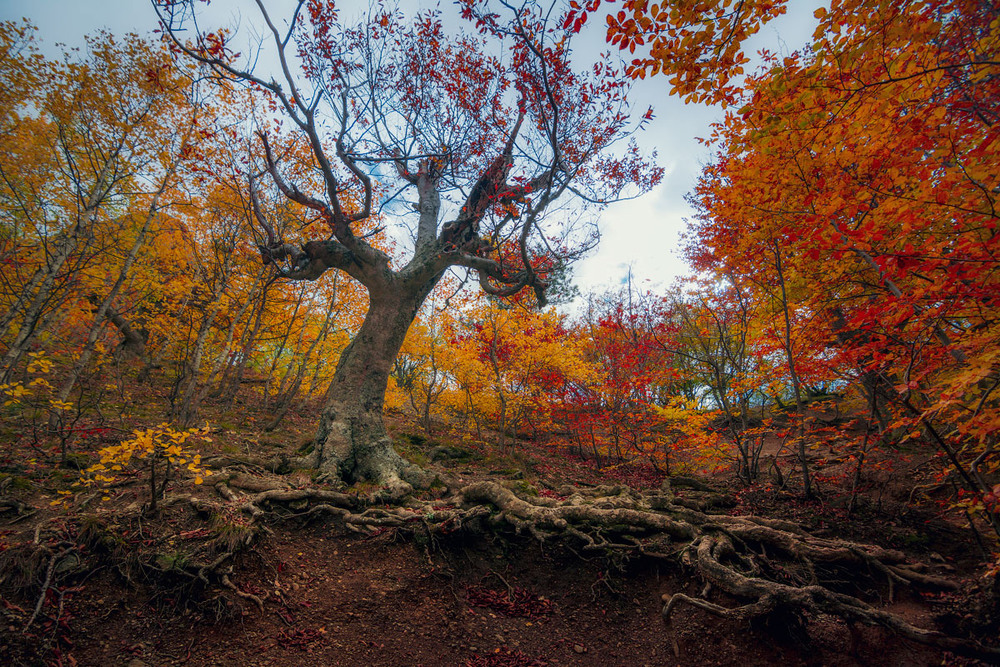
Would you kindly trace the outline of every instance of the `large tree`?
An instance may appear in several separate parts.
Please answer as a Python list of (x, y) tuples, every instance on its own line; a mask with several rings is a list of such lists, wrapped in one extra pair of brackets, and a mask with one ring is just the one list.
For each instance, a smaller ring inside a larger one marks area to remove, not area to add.
[[(290, 280), (315, 280), (329, 270), (343, 271), (366, 287), (371, 304), (363, 326), (341, 356), (316, 439), (313, 463), (321, 470), (347, 480), (369, 479), (392, 484), (414, 472), (393, 450), (382, 423), (382, 404), (392, 363), (422, 302), (451, 266), (467, 272), (492, 296), (511, 296), (530, 287), (543, 305), (549, 275), (593, 245), (597, 235), (576, 225), (586, 210), (652, 188), (663, 173), (645, 160), (633, 143), (613, 153), (649, 116), (633, 116), (627, 101), (629, 77), (607, 57), (584, 69), (575, 67), (570, 44), (587, 19), (583, 11), (601, 3), (460, 1), (462, 16), (479, 34), (446, 35), (439, 13), (424, 13), (411, 21), (379, 4), (356, 26), (342, 24), (332, 1), (299, 0), (287, 22), (276, 21), (260, 0), (256, 2), (267, 36), (266, 52), (277, 64), (275, 76), (248, 64), (228, 48), (228, 33), (200, 31), (196, 0), (153, 0), (177, 51), (211, 66), (219, 76), (247, 83), (269, 97), (275, 111), (310, 146), (320, 186), (313, 190), (284, 176), (281, 157), (272, 147), (277, 130), (271, 118), (258, 126), (263, 168), (285, 196), (312, 211), (330, 229), (330, 238), (288, 244), (260, 214), (262, 256)], [(726, 73), (741, 62), (737, 44), (776, 10), (749, 2), (747, 11), (732, 13), (720, 2), (692, 8), (681, 4), (665, 22), (699, 38), (696, 46), (683, 50), (667, 69), (686, 72), (693, 66)], [(398, 261), (378, 248), (377, 238), (412, 241), (407, 261)], [(716, 9), (735, 28), (717, 36), (713, 29)], [(691, 77), (686, 74), (674, 82), (674, 90), (691, 94)], [(394, 219), (410, 234), (392, 234)]]
[[(182, 26), (197, 26), (195, 3), (159, 3), (161, 17), (178, 50), (211, 66), (221, 76), (248, 83), (270, 98), (274, 109), (310, 147), (320, 188), (288, 178), (277, 150), (274, 119), (263, 120), (257, 128), (263, 168), (284, 195), (322, 219), (331, 237), (292, 244), (273, 232), (276, 226), (259, 212), (262, 258), (289, 280), (314, 280), (331, 270), (342, 271), (364, 285), (370, 298), (367, 318), (340, 359), (318, 431), (312, 463), (322, 471), (347, 480), (367, 479), (393, 484), (417, 474), (393, 449), (382, 422), (383, 401), (393, 361), (419, 308), (450, 266), (469, 271), (489, 295), (510, 296), (530, 287), (543, 305), (549, 272), (592, 245), (597, 235), (579, 224), (592, 206), (649, 189), (661, 176), (631, 144), (617, 157), (608, 151), (637, 128), (626, 101), (627, 83), (621, 72), (602, 64), (581, 73), (571, 64), (571, 30), (544, 8), (529, 4), (510, 11), (505, 21), (470, 4), (465, 15), (477, 21), (479, 34), (446, 35), (439, 14), (426, 12), (408, 23), (400, 13), (377, 7), (357, 26), (342, 25), (332, 3), (302, 1), (282, 30), (262, 3), (258, 4), (280, 72), (273, 77), (244, 65), (227, 47), (225, 33), (181, 33)], [(400, 261), (378, 248), (380, 236), (413, 243), (408, 259)]]

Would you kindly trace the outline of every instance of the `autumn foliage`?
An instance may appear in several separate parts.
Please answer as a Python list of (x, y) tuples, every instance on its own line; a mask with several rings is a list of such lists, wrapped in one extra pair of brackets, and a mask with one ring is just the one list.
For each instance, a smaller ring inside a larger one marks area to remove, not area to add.
[[(903, 465), (918, 465), (914, 493), (960, 509), (999, 532), (997, 436), (1000, 429), (1000, 275), (997, 271), (1000, 126), (1000, 21), (992, 4), (972, 0), (836, 1), (818, 13), (811, 45), (787, 56), (765, 53), (763, 67), (747, 75), (741, 43), (784, 9), (779, 2), (699, 3), (573, 2), (556, 26), (535, 11), (508, 24), (485, 3), (461, 2), (471, 33), (454, 38), (432, 12), (411, 23), (388, 11), (353, 29), (337, 23), (333, 4), (308, 2), (297, 52), (304, 76), (342, 92), (364, 78), (382, 96), (349, 104), (332, 150), (343, 162), (330, 206), (309, 195), (330, 189), (315, 147), (320, 131), (307, 101), (257, 82), (242, 88), (202, 68), (237, 62), (224, 33), (203, 34), (200, 64), (173, 47), (138, 37), (93, 36), (85, 52), (52, 59), (37, 52), (29, 26), (0, 24), (0, 267), (2, 463), (94, 457), (87, 465), (125, 467), (140, 453), (157, 489), (169, 465), (199, 473), (196, 455), (181, 447), (185, 430), (235, 410), (260, 410), (263, 429), (279, 429), (287, 414), (316, 413), (381, 284), (358, 262), (318, 278), (328, 268), (315, 243), (339, 244), (394, 271), (425, 252), (439, 254), (426, 279), (442, 282), (414, 306), (416, 318), (392, 365), (385, 408), (404, 429), (512, 453), (527, 445), (581, 458), (600, 468), (642, 466), (658, 475), (694, 472), (729, 473), (740, 482), (822, 493), (829, 482), (856, 496)], [(589, 159), (635, 128), (625, 81), (663, 75), (673, 90), (693, 102), (725, 102), (726, 114), (705, 140), (714, 152), (690, 198), (696, 210), (684, 248), (696, 278), (647, 294), (631, 287), (578, 299), (573, 307), (536, 307), (567, 265), (596, 242), (592, 229), (550, 226), (540, 217), (544, 198), (579, 187), (578, 214), (628, 192), (648, 191), (662, 175), (633, 145), (614, 158)], [(563, 41), (596, 20), (627, 61), (575, 72)], [(438, 234), (437, 219), (398, 226), (417, 244), (385, 231), (401, 208), (430, 211), (432, 175), (451, 217)], [(386, 67), (366, 73), (359, 55), (338, 53), (342, 44), (375, 49)], [(843, 454), (837, 481), (816, 476), (820, 450)], [(484, 49), (488, 38), (515, 40), (504, 61)], [(486, 288), (478, 297), (460, 284), (467, 271)], [(396, 198), (397, 187), (419, 191), (417, 205)], [(544, 34), (549, 52), (535, 53), (529, 34)], [(300, 121), (314, 133), (288, 130)], [(462, 275), (441, 279), (449, 265)]]
[(730, 110), (712, 138), (719, 147), (717, 160), (706, 170), (695, 196), (701, 214), (690, 236), (690, 255), (696, 268), (711, 271), (745, 291), (761, 311), (762, 321), (788, 316), (791, 357), (818, 383), (843, 386), (868, 408), (866, 432), (883, 446), (898, 447), (909, 441), (941, 456), (943, 470), (963, 487), (965, 502), (995, 522), (994, 508), (984, 494), (991, 493), (998, 422), (997, 308), (996, 127), (998, 19), (988, 4), (972, 2), (910, 2), (874, 6), (860, 2), (836, 2), (830, 10), (816, 11), (820, 22), (811, 52), (769, 58), (764, 70), (748, 79), (739, 108)]
[[(522, 616), (525, 628), (564, 616), (572, 594), (549, 599), (508, 581), (509, 565), (529, 543), (542, 559), (583, 558), (628, 614), (617, 577), (656, 577), (657, 629), (681, 659), (679, 639), (698, 634), (671, 624), (684, 605), (744, 625), (756, 620), (754, 636), (822, 624), (829, 647), (850, 643), (856, 653), (860, 624), (880, 627), (937, 652), (993, 660), (1000, 598), (1000, 12), (987, 0), (834, 0), (816, 11), (813, 39), (791, 53), (744, 54), (746, 41), (786, 10), (784, 0), (458, 0), (456, 10), (416, 11), (375, 1), (361, 19), (347, 23), (334, 0), (254, 4), (252, 54), (241, 54), (244, 35), (211, 22), (206, 0), (152, 0), (160, 28), (146, 36), (93, 34), (80, 50), (47, 51), (27, 22), (0, 22), (0, 512), (16, 514), (0, 533), (1, 653), (50, 656), (52, 664), (75, 664), (70, 627), (89, 578), (129, 589), (96, 623), (144, 598), (136, 618), (238, 618), (255, 637), (270, 622), (279, 630), (260, 651), (324, 644), (328, 626), (298, 627), (309, 608), (300, 590), (329, 596), (362, 580), (348, 569), (377, 572), (379, 598), (340, 599), (310, 612), (379, 616), (379, 608), (406, 594), (395, 563), (380, 560), (401, 537), (422, 547), (420, 590), (439, 587), (445, 572), (461, 617)], [(648, 195), (668, 174), (645, 146), (652, 108), (634, 108), (636, 80), (660, 82), (687, 103), (717, 105), (720, 118), (701, 141), (709, 154), (688, 199), (692, 209), (681, 249), (691, 274), (669, 286), (632, 279), (582, 294), (572, 285), (574, 265), (600, 242), (601, 224), (629, 228), (618, 201)], [(447, 549), (490, 573), (458, 593)], [(272, 537), (310, 522), (333, 537), (324, 548)], [(543, 664), (504, 645), (468, 664)], [(598, 31), (609, 52), (592, 54), (578, 44)], [(340, 569), (318, 585), (321, 553)], [(909, 617), (890, 607), (904, 587)], [(340, 638), (355, 632), (358, 620), (329, 633)]]

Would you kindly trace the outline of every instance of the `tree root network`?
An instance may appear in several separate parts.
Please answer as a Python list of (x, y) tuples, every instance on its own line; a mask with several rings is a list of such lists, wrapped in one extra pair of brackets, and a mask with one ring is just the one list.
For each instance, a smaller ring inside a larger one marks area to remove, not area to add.
[[(240, 474), (214, 484), (221, 501), (183, 495), (167, 498), (159, 506), (189, 505), (198, 515), (215, 517), (216, 529), (182, 532), (182, 539), (213, 537), (193, 552), (171, 562), (151, 560), (142, 564), (144, 571), (169, 575), (205, 589), (221, 589), (262, 609), (265, 601), (232, 582), (235, 555), (247, 549), (260, 534), (268, 532), (267, 522), (329, 516), (349, 530), (366, 536), (390, 530), (436, 538), (458, 533), (513, 532), (544, 542), (565, 544), (575, 551), (619, 559), (646, 559), (685, 569), (704, 583), (701, 596), (678, 593), (663, 595), (662, 615), (671, 644), (678, 651), (670, 624), (683, 604), (719, 616), (745, 621), (772, 618), (831, 616), (848, 623), (883, 627), (907, 639), (955, 654), (1000, 663), (1000, 648), (914, 625), (900, 616), (863, 600), (857, 590), (878, 583), (891, 603), (899, 587), (936, 591), (958, 590), (957, 582), (934, 574), (922, 563), (909, 562), (902, 552), (873, 545), (811, 535), (795, 522), (761, 517), (709, 513), (668, 493), (643, 494), (624, 486), (560, 487), (545, 498), (514, 490), (496, 481), (481, 481), (462, 486), (451, 484), (445, 497), (428, 501), (409, 496), (387, 502), (384, 493), (367, 498), (325, 487), (292, 488), (275, 478)], [(119, 561), (125, 561), (129, 548), (93, 527), (68, 540), (64, 530), (42, 539), (52, 528), (42, 521), (12, 570), (13, 550), (4, 554), (7, 567), (0, 567), (0, 585), (12, 572), (32, 570), (38, 603), (25, 615), (26, 631), (41, 614), (43, 601), (65, 563), (85, 545), (90, 552), (101, 546), (122, 550)]]
[[(701, 598), (679, 593), (663, 596), (662, 616), (668, 630), (679, 605), (686, 604), (719, 616), (747, 621), (788, 612), (798, 617), (828, 615), (852, 624), (881, 626), (909, 640), (968, 657), (992, 661), (1000, 661), (1000, 649), (914, 625), (903, 618), (841, 590), (844, 579), (884, 582), (890, 603), (899, 587), (939, 591), (958, 590), (956, 581), (928, 573), (926, 565), (909, 562), (902, 552), (868, 544), (812, 536), (794, 522), (770, 518), (706, 513), (678, 503), (666, 494), (643, 495), (623, 485), (588, 488), (560, 487), (555, 498), (521, 495), (497, 482), (483, 481), (452, 489), (449, 497), (431, 502), (409, 498), (399, 504), (371, 506), (357, 496), (326, 489), (273, 488), (239, 496), (223, 482), (216, 486), (219, 494), (258, 521), (270, 516), (307, 517), (323, 514), (334, 516), (349, 530), (365, 534), (386, 529), (402, 529), (438, 537), (462, 530), (512, 530), (544, 542), (568, 540), (575, 549), (607, 555), (653, 559), (689, 569), (705, 583)], [(743, 601), (739, 606), (725, 606), (706, 598), (713, 591), (723, 592), (727, 598)]]

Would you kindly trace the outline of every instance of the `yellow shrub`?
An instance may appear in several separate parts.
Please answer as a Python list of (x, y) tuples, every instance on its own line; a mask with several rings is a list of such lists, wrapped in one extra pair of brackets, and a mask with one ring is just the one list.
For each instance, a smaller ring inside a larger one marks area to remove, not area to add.
[(154, 466), (161, 462), (165, 463), (164, 479), (168, 478), (171, 470), (185, 470), (195, 476), (194, 484), (202, 484), (204, 471), (201, 465), (201, 456), (191, 450), (189, 440), (196, 438), (206, 441), (207, 427), (190, 429), (183, 431), (176, 430), (168, 424), (164, 423), (154, 428), (134, 431), (132, 438), (115, 445), (104, 448), (99, 451), (101, 458), (100, 462), (88, 468), (84, 473), (84, 485), (97, 485), (110, 483), (116, 480), (116, 474), (122, 471), (136, 459), (142, 460), (149, 459), (150, 474), (155, 474)]

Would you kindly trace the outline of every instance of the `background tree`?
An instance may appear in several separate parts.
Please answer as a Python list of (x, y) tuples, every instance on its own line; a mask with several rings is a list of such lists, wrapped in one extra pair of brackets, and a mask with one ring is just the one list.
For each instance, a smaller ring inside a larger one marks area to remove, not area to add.
[[(973, 1), (941, 0), (883, 4), (849, 0), (817, 11), (820, 24), (810, 51), (769, 59), (767, 68), (748, 80), (742, 106), (729, 112), (717, 128), (718, 157), (705, 171), (696, 193), (700, 214), (693, 239), (701, 265), (758, 285), (796, 284), (796, 297), (783, 302), (793, 308), (785, 335), (788, 359), (828, 358), (828, 378), (850, 379), (879, 428), (896, 445), (908, 440), (934, 448), (948, 461), (955, 481), (965, 487), (966, 501), (997, 528), (995, 505), (984, 501), (996, 479), (997, 388), (999, 384), (997, 300), (997, 148), (998, 24), (994, 6)], [(812, 349), (792, 349), (795, 338)]]
[[(17, 43), (27, 35), (5, 22), (3, 41), (12, 42), (7, 54), (13, 64), (32, 71), (38, 86), (8, 113), (9, 128), (2, 133), (3, 153), (0, 193), (5, 219), (4, 249), (20, 256), (3, 274), (9, 299), (0, 326), (6, 349), (0, 361), (0, 380), (9, 379), (55, 306), (68, 298), (80, 304), (68, 286), (95, 278), (87, 271), (121, 237), (131, 237), (137, 253), (147, 230), (137, 235), (131, 224), (137, 219), (153, 222), (163, 190), (172, 183), (178, 162), (185, 153), (194, 110), (190, 76), (183, 69), (170, 67), (168, 53), (132, 35), (120, 41), (107, 33), (91, 39), (84, 59), (69, 53), (59, 62), (42, 63), (27, 49), (18, 50)], [(93, 285), (101, 326), (117, 290), (113, 285)], [(88, 343), (81, 354), (86, 366), (92, 344)], [(148, 215), (128, 212), (133, 204)], [(83, 308), (92, 310), (89, 298)]]

